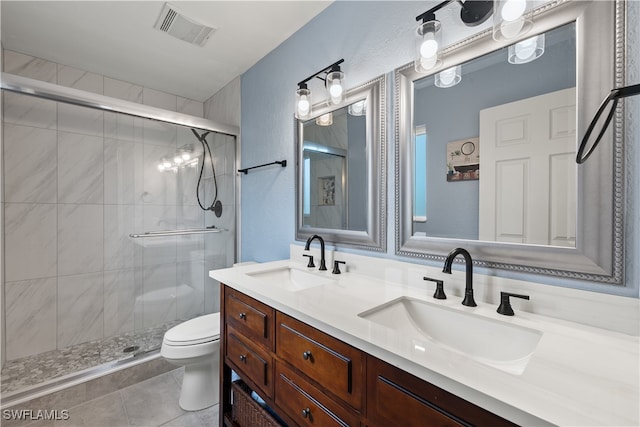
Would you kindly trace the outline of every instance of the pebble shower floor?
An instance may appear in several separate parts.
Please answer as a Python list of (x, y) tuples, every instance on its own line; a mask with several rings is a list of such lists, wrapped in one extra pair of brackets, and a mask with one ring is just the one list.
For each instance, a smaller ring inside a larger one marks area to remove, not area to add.
[[(0, 374), (1, 384), (1, 393), (4, 399), (9, 395), (43, 383), (107, 363), (131, 357), (137, 353), (142, 353), (160, 348), (164, 334), (167, 330), (182, 321), (174, 321), (154, 328), (128, 333), (117, 336), (85, 343), (6, 362)], [(134, 351), (124, 351), (129, 350), (134, 346), (139, 347)]]

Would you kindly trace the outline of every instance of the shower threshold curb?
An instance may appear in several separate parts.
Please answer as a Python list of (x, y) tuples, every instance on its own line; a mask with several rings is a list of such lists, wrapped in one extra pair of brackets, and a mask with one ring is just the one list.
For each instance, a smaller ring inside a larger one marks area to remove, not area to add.
[[(176, 368), (163, 360), (159, 349), (155, 349), (144, 353), (139, 353), (133, 354), (129, 357), (112, 362), (110, 362), (78, 372), (59, 377), (21, 390), (3, 395), (0, 401), (1, 408), (6, 408), (19, 405), (39, 399), (46, 399), (47, 396), (56, 393), (62, 392), (76, 386), (111, 375), (123, 370), (139, 367), (143, 369), (140, 365), (147, 364), (154, 361), (158, 361), (162, 364), (147, 377), (149, 377), (160, 374)], [(131, 384), (115, 385), (115, 390), (105, 390), (104, 394), (125, 387)], [(69, 402), (69, 407), (82, 402)], [(101, 396), (91, 396), (89, 400)], [(57, 402), (58, 406), (63, 402)], [(147, 379), (142, 377), (140, 380)]]

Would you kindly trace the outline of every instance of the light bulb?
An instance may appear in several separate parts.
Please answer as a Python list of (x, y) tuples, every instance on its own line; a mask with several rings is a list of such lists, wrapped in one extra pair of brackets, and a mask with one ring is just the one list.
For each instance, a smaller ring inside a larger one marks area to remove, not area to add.
[(340, 98), (343, 92), (343, 89), (339, 79), (334, 79), (329, 89), (330, 94), (332, 98)]
[(298, 105), (298, 110), (300, 115), (302, 116), (306, 116), (309, 112), (310, 104), (308, 99), (306, 95), (302, 95), (299, 100)]
[(420, 49), (420, 53), (421, 57), (426, 59), (435, 56), (438, 50), (438, 44), (436, 40), (432, 39), (427, 39), (421, 44)]
[(163, 164), (161, 162), (159, 165), (158, 163), (157, 169), (161, 172), (165, 170), (165, 168)]
[(514, 48), (516, 56), (521, 60), (525, 60), (533, 55), (536, 49), (537, 43), (537, 36), (535, 36), (517, 43)]
[(181, 156), (177, 156), (173, 158), (175, 164), (180, 165), (183, 161), (182, 157)]
[(170, 162), (165, 160), (162, 164), (164, 169), (168, 169), (173, 165)]
[(455, 66), (454, 68), (450, 68), (441, 72), (440, 73), (440, 79), (443, 85), (448, 86), (452, 84), (455, 78), (456, 74)]
[(182, 159), (185, 161), (186, 161), (190, 160), (191, 156), (189, 153), (185, 152), (181, 154)]
[(355, 115), (359, 115), (363, 113), (364, 111), (364, 100), (362, 101), (357, 102), (353, 104), (352, 105), (352, 113)]
[(524, 13), (526, 9), (526, 0), (507, 0), (503, 6), (501, 13), (502, 18), (506, 21), (513, 21), (521, 17)]
[(320, 126), (329, 126), (333, 124), (333, 116), (331, 112), (330, 112), (318, 117), (316, 120), (316, 124)]

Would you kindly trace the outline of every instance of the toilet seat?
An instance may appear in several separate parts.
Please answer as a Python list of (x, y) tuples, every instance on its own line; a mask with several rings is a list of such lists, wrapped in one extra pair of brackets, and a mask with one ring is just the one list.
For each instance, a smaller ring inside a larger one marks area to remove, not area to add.
[(220, 334), (220, 313), (214, 313), (195, 318), (182, 323), (168, 330), (164, 335), (163, 344), (171, 346), (187, 346), (201, 344), (219, 340)]

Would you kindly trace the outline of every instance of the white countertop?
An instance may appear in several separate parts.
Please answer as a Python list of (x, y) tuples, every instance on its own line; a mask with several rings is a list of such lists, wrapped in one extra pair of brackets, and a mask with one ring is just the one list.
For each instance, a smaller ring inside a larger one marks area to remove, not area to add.
[[(605, 426), (640, 426), (640, 405), (639, 384), (640, 380), (639, 353), (640, 342), (639, 337), (518, 310), (515, 303), (516, 316), (510, 317), (496, 314), (496, 305), (480, 302), (473, 308), (462, 306), (460, 297), (450, 296), (445, 300), (434, 300), (432, 287), (401, 284), (388, 279), (389, 274), (377, 278), (353, 272), (337, 275), (310, 269), (314, 274), (332, 279), (332, 283), (296, 291), (287, 290), (279, 286), (266, 284), (249, 273), (289, 266), (307, 271), (304, 263), (285, 260), (261, 264), (246, 265), (209, 272), (211, 277), (364, 351), (520, 425)], [(496, 320), (540, 331), (542, 336), (521, 375), (500, 370), (438, 345), (426, 341), (416, 348), (415, 342), (389, 328), (358, 316), (361, 312), (404, 296), (414, 298)]]

